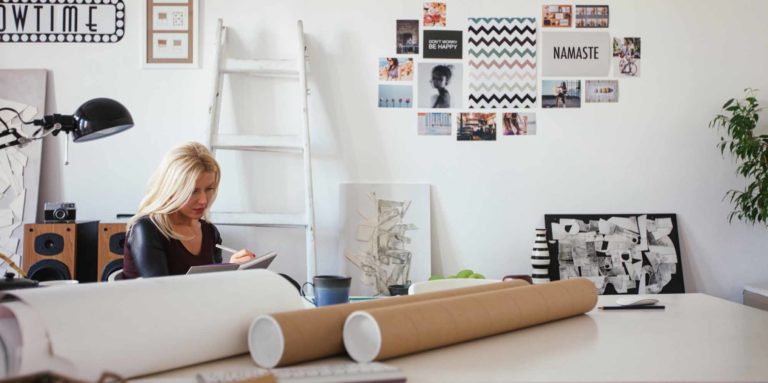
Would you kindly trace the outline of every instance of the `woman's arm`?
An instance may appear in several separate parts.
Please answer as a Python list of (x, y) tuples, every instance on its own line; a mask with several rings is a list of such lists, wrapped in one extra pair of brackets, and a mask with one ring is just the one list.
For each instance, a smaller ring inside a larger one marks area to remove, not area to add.
[(167, 241), (160, 231), (149, 218), (142, 218), (134, 224), (128, 237), (128, 244), (135, 265), (140, 277), (152, 277), (169, 275), (165, 245)]

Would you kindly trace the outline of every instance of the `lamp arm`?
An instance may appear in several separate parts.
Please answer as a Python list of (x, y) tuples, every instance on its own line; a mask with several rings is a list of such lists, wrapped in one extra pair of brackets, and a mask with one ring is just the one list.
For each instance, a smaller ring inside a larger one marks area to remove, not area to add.
[(16, 139), (5, 143), (0, 144), (0, 149), (4, 149), (4, 148), (18, 145), (22, 147), (32, 141), (32, 139), (26, 137), (20, 134), (16, 129), (11, 128), (0, 132), (0, 137), (4, 137), (10, 135), (12, 135)]
[(62, 131), (69, 133), (71, 131), (75, 129), (75, 120), (73, 116), (56, 114), (51, 115), (47, 115), (42, 118), (31, 121), (25, 121), (17, 110), (8, 107), (0, 108), (0, 112), (5, 111), (10, 111), (14, 113), (24, 125), (31, 125), (40, 126), (40, 128), (34, 132), (33, 136), (28, 136), (13, 128), (10, 128), (8, 124), (0, 117), (0, 122), (3, 126), (5, 130), (0, 130), (0, 137), (11, 135), (17, 139), (0, 144), (0, 149), (14, 146), (18, 146), (22, 147), (35, 140), (40, 139), (50, 134), (57, 135)]

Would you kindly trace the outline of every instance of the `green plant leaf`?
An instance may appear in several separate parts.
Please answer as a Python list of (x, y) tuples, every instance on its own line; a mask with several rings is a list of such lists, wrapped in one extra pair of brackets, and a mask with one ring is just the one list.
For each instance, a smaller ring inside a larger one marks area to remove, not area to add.
[(719, 129), (724, 128), (724, 133), (716, 146), (724, 157), (726, 150), (732, 155), (736, 163), (736, 173), (747, 180), (747, 185), (741, 190), (730, 190), (726, 192), (723, 199), (728, 199), (733, 206), (734, 210), (728, 214), (728, 221), (741, 220), (754, 224), (758, 223), (768, 226), (768, 135), (753, 135), (762, 111), (759, 105), (755, 89), (747, 88), (745, 98), (741, 101), (734, 98), (727, 100), (722, 107), (722, 113), (715, 116), (709, 123), (709, 127)]

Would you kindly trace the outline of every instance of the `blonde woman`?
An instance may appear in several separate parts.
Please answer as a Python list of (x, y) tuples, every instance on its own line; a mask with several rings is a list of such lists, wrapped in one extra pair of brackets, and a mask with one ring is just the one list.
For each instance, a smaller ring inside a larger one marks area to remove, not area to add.
[[(192, 142), (174, 148), (164, 158), (150, 180), (147, 192), (139, 206), (138, 213), (129, 220), (127, 227), (128, 234), (124, 254), (124, 265), (123, 274), (124, 278), (149, 277), (185, 274), (191, 266), (204, 265), (222, 262), (221, 250), (214, 246), (222, 242), (218, 230), (207, 219), (210, 206), (214, 202), (221, 175), (219, 165), (205, 146)], [(244, 249), (232, 255), (230, 262), (241, 264), (254, 258), (254, 254)]]

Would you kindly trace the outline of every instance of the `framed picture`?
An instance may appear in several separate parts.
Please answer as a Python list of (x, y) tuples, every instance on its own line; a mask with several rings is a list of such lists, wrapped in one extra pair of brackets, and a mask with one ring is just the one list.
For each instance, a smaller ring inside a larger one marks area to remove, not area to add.
[(145, 38), (143, 39), (142, 64), (143, 68), (198, 68), (198, 34), (199, 0), (146, 0), (144, 23)]
[(573, 215), (547, 214), (545, 218), (550, 259), (549, 272), (550, 280), (556, 280), (582, 277), (589, 279), (594, 283), (600, 294), (640, 294), (685, 293), (678, 233), (675, 214), (621, 214)]

